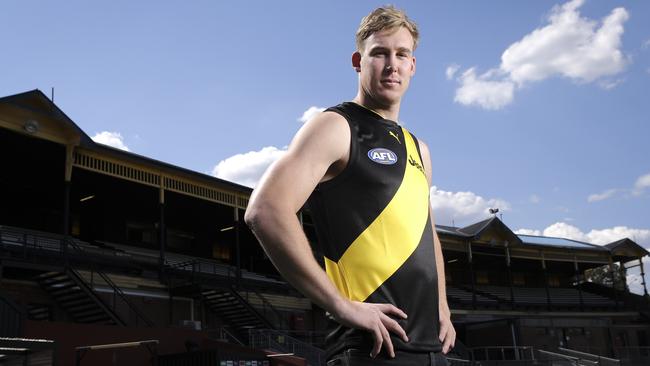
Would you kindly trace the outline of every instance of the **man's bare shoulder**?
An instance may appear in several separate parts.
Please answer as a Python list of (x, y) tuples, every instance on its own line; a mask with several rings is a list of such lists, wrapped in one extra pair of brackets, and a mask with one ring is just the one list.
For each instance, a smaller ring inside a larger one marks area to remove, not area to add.
[(298, 131), (291, 144), (289, 150), (290, 154), (294, 150), (305, 152), (305, 150), (327, 152), (333, 152), (337, 155), (343, 154), (342, 148), (344, 149), (349, 146), (349, 141), (350, 131), (345, 117), (335, 112), (330, 111), (326, 111), (317, 115), (311, 119)]

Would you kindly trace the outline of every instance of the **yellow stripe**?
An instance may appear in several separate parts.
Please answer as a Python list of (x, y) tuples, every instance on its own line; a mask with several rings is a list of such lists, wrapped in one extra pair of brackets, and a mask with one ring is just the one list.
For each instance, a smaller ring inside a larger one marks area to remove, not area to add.
[(409, 156), (423, 166), (414, 142), (407, 129), (401, 128), (406, 144), (406, 166), (403, 180), (393, 198), (377, 218), (351, 244), (337, 263), (325, 258), (326, 271), (329, 277), (343, 295), (353, 301), (364, 301), (402, 265), (415, 250), (419, 243), (427, 222), (429, 211), (429, 194), (428, 183), (424, 174), (408, 162)]

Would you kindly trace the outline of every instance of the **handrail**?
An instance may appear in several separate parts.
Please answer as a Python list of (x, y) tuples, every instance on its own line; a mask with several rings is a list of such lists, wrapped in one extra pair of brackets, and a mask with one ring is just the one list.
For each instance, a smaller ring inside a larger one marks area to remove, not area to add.
[[(141, 319), (147, 326), (151, 327), (155, 324), (150, 320), (128, 299), (124, 293), (107, 275), (102, 272), (95, 269), (93, 272), (99, 275), (104, 281), (113, 291), (114, 296), (119, 295), (122, 300), (136, 315), (136, 319), (137, 319)], [(75, 250), (81, 250), (77, 243), (72, 240), (66, 240)], [(113, 302), (113, 311), (115, 311), (115, 299)], [(83, 281), (81, 277), (79, 278)], [(137, 320), (136, 321), (137, 326)]]
[[(137, 317), (136, 319), (141, 319), (147, 326), (152, 327), (154, 326), (154, 323), (150, 320), (129, 300), (121, 289), (105, 274), (99, 271), (95, 271), (113, 290), (115, 295), (116, 292), (120, 297), (127, 305), (131, 310), (133, 310)], [(136, 323), (137, 326), (137, 320)]]
[[(228, 340), (233, 341), (238, 344), (242, 346), (246, 346), (245, 345), (240, 339), (230, 332), (224, 327), (221, 327), (215, 330), (219, 332), (218, 335), (218, 339), (223, 340)], [(208, 330), (208, 334), (213, 331)]]
[(581, 360), (579, 358), (566, 355), (554, 352), (538, 349), (537, 351), (540, 353), (565, 359), (572, 361), (574, 365), (577, 365), (579, 360)]
[(275, 329), (279, 328), (283, 328), (286, 324), (285, 323), (284, 318), (280, 312), (258, 291), (254, 288), (252, 288), (253, 293), (257, 296), (262, 300), (263, 307), (265, 310), (267, 306), (273, 313), (279, 321), (279, 326), (272, 327)]
[(535, 348), (532, 346), (488, 346), (484, 347), (474, 347), (468, 348), (473, 360), (477, 359), (476, 355), (478, 351), (484, 351), (485, 356), (485, 360), (490, 360), (488, 350), (499, 350), (501, 354), (501, 359), (506, 360), (505, 354), (505, 350), (511, 349), (519, 355), (520, 359), (527, 359), (524, 357), (528, 352), (530, 356), (529, 360), (535, 360), (535, 356), (534, 354)]
[(79, 273), (69, 266), (66, 270), (66, 272), (68, 275), (87, 295), (93, 299), (95, 303), (99, 305), (110, 318), (117, 324), (122, 326), (126, 325), (124, 321), (100, 298), (95, 293), (85, 282)]
[(270, 328), (274, 328), (272, 324), (253, 307), (233, 288), (229, 288), (230, 293), (250, 312), (257, 318), (265, 325)]
[(600, 360), (600, 359), (612, 362), (620, 363), (620, 360), (606, 357), (594, 354), (583, 352), (566, 348), (560, 347), (559, 346), (558, 350), (572, 354), (582, 356), (594, 358)]

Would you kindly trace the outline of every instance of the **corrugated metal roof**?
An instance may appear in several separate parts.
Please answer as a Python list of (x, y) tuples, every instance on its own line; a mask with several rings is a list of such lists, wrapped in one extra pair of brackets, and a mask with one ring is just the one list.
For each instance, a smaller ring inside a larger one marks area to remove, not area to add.
[(562, 238), (540, 236), (536, 236), (528, 235), (518, 234), (518, 236), (522, 241), (523, 244), (528, 245), (548, 246), (555, 247), (574, 249), (590, 250), (603, 251), (608, 252), (609, 250), (605, 247), (578, 241)]

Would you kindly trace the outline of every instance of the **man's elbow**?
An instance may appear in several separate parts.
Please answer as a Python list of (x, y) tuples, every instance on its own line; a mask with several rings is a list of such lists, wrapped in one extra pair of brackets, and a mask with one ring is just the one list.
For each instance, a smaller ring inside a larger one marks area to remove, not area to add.
[(247, 207), (244, 216), (244, 221), (249, 228), (253, 231), (259, 226), (259, 222), (262, 221), (262, 211), (257, 205), (254, 205)]

